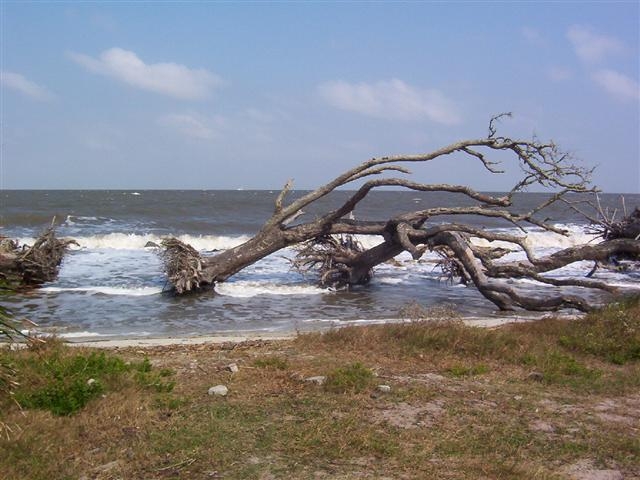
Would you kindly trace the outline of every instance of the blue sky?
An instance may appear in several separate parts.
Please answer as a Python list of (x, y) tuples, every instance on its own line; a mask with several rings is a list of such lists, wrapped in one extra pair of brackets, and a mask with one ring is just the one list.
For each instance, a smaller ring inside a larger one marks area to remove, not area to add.
[[(510, 110), (515, 116), (500, 125), (508, 136), (552, 138), (587, 166), (597, 166), (593, 182), (607, 192), (640, 193), (640, 11), (639, 2), (373, 2), (243, 2), (1, 2), (2, 137), (1, 188), (185, 188), (279, 188), (291, 177), (298, 188), (312, 188), (371, 156), (427, 152), (463, 138), (484, 136), (490, 116)], [(477, 165), (454, 158), (414, 168), (418, 181), (466, 183), (482, 190), (505, 190), (516, 180), (517, 168), (499, 176), (486, 175)]]

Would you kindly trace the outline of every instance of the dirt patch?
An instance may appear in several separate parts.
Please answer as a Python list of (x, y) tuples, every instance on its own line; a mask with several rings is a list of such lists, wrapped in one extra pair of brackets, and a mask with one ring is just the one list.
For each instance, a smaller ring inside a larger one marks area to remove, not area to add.
[(373, 418), (373, 422), (385, 422), (397, 428), (408, 429), (432, 426), (438, 418), (442, 416), (446, 411), (443, 407), (444, 401), (436, 400), (422, 405), (413, 405), (403, 402), (397, 404), (390, 408), (374, 413)]
[(624, 476), (619, 470), (611, 469), (600, 469), (595, 467), (593, 461), (588, 459), (578, 461), (560, 470), (570, 478), (576, 480), (624, 480)]

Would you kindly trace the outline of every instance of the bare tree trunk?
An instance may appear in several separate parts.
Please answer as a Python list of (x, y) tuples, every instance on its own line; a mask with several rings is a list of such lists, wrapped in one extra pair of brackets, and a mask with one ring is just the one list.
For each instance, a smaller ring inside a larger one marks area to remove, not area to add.
[[(340, 175), (333, 180), (287, 205), (285, 201), (292, 184), (288, 182), (275, 201), (274, 214), (266, 222), (258, 234), (243, 244), (210, 257), (202, 258), (193, 250), (189, 259), (180, 263), (169, 248), (164, 254), (167, 273), (178, 293), (184, 293), (221, 282), (259, 260), (288, 246), (303, 244), (294, 265), (302, 269), (320, 268), (320, 279), (347, 285), (367, 283), (374, 267), (407, 250), (417, 260), (427, 251), (444, 248), (460, 273), (488, 299), (501, 309), (522, 308), (536, 310), (553, 310), (563, 308), (591, 309), (591, 305), (580, 296), (555, 294), (542, 298), (525, 297), (502, 280), (507, 277), (530, 278), (542, 283), (563, 287), (570, 286), (613, 293), (617, 289), (602, 282), (580, 278), (558, 280), (545, 277), (544, 273), (581, 260), (602, 260), (620, 254), (639, 254), (640, 239), (608, 240), (600, 244), (574, 247), (537, 259), (526, 242), (526, 236), (507, 235), (463, 224), (429, 225), (431, 221), (445, 215), (472, 215), (478, 218), (500, 218), (523, 230), (529, 225), (560, 234), (567, 234), (539, 216), (540, 211), (554, 203), (563, 201), (569, 192), (596, 192), (589, 184), (590, 172), (571, 163), (571, 158), (552, 143), (542, 143), (536, 140), (515, 140), (497, 135), (495, 124), (500, 115), (491, 120), (487, 138), (461, 141), (427, 154), (374, 158)], [(454, 154), (477, 161), (492, 174), (504, 173), (489, 156), (499, 152), (509, 154), (522, 170), (522, 175), (508, 193), (502, 196), (483, 194), (463, 185), (415, 183), (405, 178), (370, 178), (391, 172), (409, 173), (403, 164), (422, 164)], [(406, 212), (389, 219), (366, 221), (350, 218), (354, 209), (371, 191), (381, 187), (398, 187), (414, 191), (455, 193), (465, 195), (470, 205), (459, 207), (438, 207)], [(310, 221), (297, 223), (307, 207), (337, 189), (361, 180), (366, 180), (341, 206)], [(555, 189), (556, 193), (528, 213), (515, 213), (512, 208), (513, 195), (532, 185)], [(482, 249), (473, 246), (472, 238), (505, 242), (525, 253), (527, 260), (519, 262), (499, 262), (504, 251)], [(352, 248), (340, 241), (327, 241), (328, 235), (380, 235), (384, 241), (369, 250)], [(175, 252), (184, 252), (186, 247), (179, 247)]]

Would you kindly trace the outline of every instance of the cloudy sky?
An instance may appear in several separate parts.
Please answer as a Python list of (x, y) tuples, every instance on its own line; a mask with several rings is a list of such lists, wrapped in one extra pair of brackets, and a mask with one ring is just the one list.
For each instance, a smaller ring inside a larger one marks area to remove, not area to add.
[[(2, 138), (0, 171), (2, 188), (185, 188), (279, 188), (290, 177), (298, 188), (312, 188), (371, 156), (427, 152), (463, 138), (486, 136), (489, 117), (509, 110), (515, 116), (500, 126), (507, 136), (553, 139), (587, 166), (597, 166), (594, 182), (607, 192), (640, 193), (639, 2), (450, 2), (446, 3), (358, 2), (257, 3), (169, 2), (37, 2), (1, 1)], [(450, 158), (414, 172), (419, 181), (467, 183), (485, 191), (510, 188), (515, 171), (498, 177), (484, 174), (477, 166)]]

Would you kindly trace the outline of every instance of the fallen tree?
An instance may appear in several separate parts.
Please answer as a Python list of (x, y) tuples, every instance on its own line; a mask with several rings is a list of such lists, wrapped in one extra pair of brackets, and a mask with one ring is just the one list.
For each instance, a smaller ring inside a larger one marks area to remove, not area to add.
[[(587, 193), (597, 191), (590, 184), (591, 171), (573, 163), (571, 156), (559, 150), (554, 143), (543, 143), (536, 139), (515, 140), (497, 134), (496, 123), (504, 114), (490, 120), (488, 136), (478, 139), (464, 140), (425, 154), (373, 158), (343, 173), (328, 183), (286, 204), (293, 182), (288, 182), (275, 200), (274, 212), (255, 236), (242, 244), (209, 257), (202, 257), (193, 249), (175, 239), (165, 239), (163, 258), (169, 279), (178, 294), (200, 290), (224, 281), (244, 268), (277, 251), (293, 245), (301, 246), (293, 265), (302, 270), (317, 269), (322, 283), (343, 286), (363, 284), (370, 280), (373, 268), (405, 251), (417, 260), (428, 251), (440, 251), (449, 272), (473, 284), (488, 299), (501, 309), (555, 310), (565, 308), (574, 308), (585, 311), (593, 307), (582, 296), (567, 294), (555, 289), (538, 298), (524, 295), (507, 282), (505, 278), (528, 278), (558, 287), (575, 287), (615, 293), (616, 289), (604, 282), (585, 278), (552, 279), (545, 273), (582, 260), (600, 261), (616, 255), (640, 255), (640, 241), (636, 238), (605, 238), (601, 243), (570, 248), (542, 258), (536, 258), (526, 239), (526, 225), (561, 234), (568, 233), (541, 218), (543, 208), (564, 200), (569, 193)], [(477, 162), (492, 174), (504, 173), (494, 155), (519, 164), (521, 176), (507, 193), (499, 196), (479, 192), (466, 185), (417, 183), (405, 177), (389, 177), (390, 173), (410, 174), (407, 164), (425, 164), (444, 157), (456, 162), (465, 157)], [(437, 207), (405, 212), (391, 218), (371, 221), (352, 218), (354, 209), (373, 189), (392, 187), (422, 192), (448, 192), (463, 195), (469, 200), (469, 206)], [(521, 229), (523, 235), (510, 235), (487, 230), (463, 223), (435, 224), (441, 217), (469, 215), (479, 218), (499, 218)], [(337, 189), (361, 184), (342, 205), (305, 222), (300, 221), (305, 209)], [(527, 212), (517, 212), (513, 207), (514, 195), (532, 186), (549, 188), (554, 192), (546, 201)], [(363, 249), (353, 241), (352, 235), (378, 235), (383, 241), (373, 248)], [(500, 262), (499, 257), (514, 249), (524, 252), (526, 261)], [(505, 243), (511, 247), (497, 249), (476, 247), (475, 239)]]
[(61, 240), (56, 237), (54, 227), (49, 227), (37, 238), (32, 246), (20, 245), (15, 241), (5, 237), (0, 237), (0, 280), (5, 285), (15, 289), (20, 288), (36, 287), (56, 278), (61, 264), (69, 245), (76, 242), (72, 240)]

